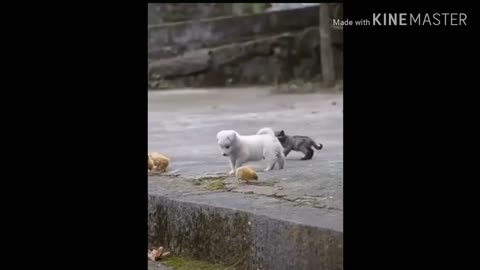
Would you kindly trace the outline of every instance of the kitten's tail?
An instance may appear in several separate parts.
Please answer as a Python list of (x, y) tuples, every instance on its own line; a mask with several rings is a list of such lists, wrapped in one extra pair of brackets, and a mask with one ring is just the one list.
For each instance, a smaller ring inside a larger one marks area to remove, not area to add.
[(314, 148), (318, 150), (319, 150), (323, 148), (323, 145), (321, 144), (319, 144), (312, 140)]

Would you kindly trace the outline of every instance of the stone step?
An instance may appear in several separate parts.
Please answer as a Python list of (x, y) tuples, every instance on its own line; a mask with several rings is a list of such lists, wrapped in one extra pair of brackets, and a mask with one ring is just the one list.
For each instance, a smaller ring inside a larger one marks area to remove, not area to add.
[[(149, 66), (149, 78), (156, 79), (186, 76), (206, 71), (206, 69), (224, 66), (232, 63), (239, 62), (259, 56), (269, 56), (273, 54), (273, 49), (278, 46), (288, 47), (290, 45), (297, 57), (302, 56), (315, 56), (314, 50), (318, 48), (319, 40), (319, 27), (310, 27), (301, 31), (285, 33), (278, 35), (269, 36), (258, 38), (244, 42), (228, 44), (212, 48), (208, 48), (195, 50), (176, 56), (150, 61)], [(333, 43), (343, 43), (343, 31), (332, 31), (333, 35)]]
[(221, 17), (222, 18), (207, 19), (178, 23), (155, 25), (148, 26), (148, 54), (150, 59), (158, 59), (161, 53), (163, 47), (171, 47), (173, 51), (188, 51), (234, 43), (242, 41), (247, 38), (259, 35), (273, 35), (291, 31), (298, 31), (313, 26), (317, 26), (319, 21), (319, 11), (318, 7), (307, 7), (301, 9), (277, 11), (250, 15)]
[(343, 211), (332, 209), (300, 205), (271, 196), (264, 196), (224, 191), (216, 192), (195, 189), (187, 186), (181, 186), (182, 179), (169, 179), (158, 177), (150, 177), (149, 182), (148, 219), (148, 231), (149, 247), (165, 246), (176, 255), (185, 256), (228, 265), (236, 264), (241, 269), (268, 269), (285, 270), (289, 269), (336, 270), (343, 270)]

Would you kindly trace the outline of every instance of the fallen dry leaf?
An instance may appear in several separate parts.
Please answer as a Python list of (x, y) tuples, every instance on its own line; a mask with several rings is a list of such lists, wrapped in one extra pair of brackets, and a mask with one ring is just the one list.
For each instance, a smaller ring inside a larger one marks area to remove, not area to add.
[(148, 254), (148, 259), (152, 261), (156, 261), (155, 258), (155, 257), (150, 251)]
[(162, 254), (164, 250), (164, 248), (162, 247), (157, 248), (159, 249), (153, 249), (153, 250), (148, 252), (148, 258), (153, 261), (156, 261), (161, 258)]
[(170, 252), (165, 252), (161, 255), (162, 259), (164, 257), (166, 257), (170, 255)]

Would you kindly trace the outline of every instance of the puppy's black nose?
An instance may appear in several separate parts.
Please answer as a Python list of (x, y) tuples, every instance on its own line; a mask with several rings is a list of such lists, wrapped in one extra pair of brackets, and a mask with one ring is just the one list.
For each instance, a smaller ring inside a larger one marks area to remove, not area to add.
[(223, 153), (223, 156), (227, 156), (227, 154)]

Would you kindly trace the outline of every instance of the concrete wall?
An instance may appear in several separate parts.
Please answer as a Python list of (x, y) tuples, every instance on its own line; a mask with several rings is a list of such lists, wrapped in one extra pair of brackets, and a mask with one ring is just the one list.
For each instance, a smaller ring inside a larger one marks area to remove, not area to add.
[(164, 57), (165, 46), (171, 50), (179, 53), (196, 49), (217, 46), (225, 44), (249, 40), (262, 35), (272, 35), (285, 32), (295, 31), (299, 31), (312, 26), (318, 26), (319, 19), (318, 18), (319, 12), (318, 7), (312, 7), (303, 9), (287, 10), (273, 12), (216, 19), (210, 19), (181, 23), (152, 26), (148, 26), (148, 48), (149, 58), (156, 59)]
[[(313, 80), (321, 81), (321, 68), (319, 50), (319, 6), (313, 6), (305, 8), (277, 11), (250, 15), (234, 16), (152, 26), (148, 26), (149, 85), (151, 89), (191, 87), (226, 86), (235, 85), (272, 84), (279, 72), (283, 74), (284, 80), (296, 79)], [(332, 33), (332, 40), (334, 44), (334, 57), (337, 79), (343, 79), (343, 29), (333, 28)], [(274, 55), (274, 48), (282, 43), (287, 56), (281, 59)]]
[[(150, 88), (174, 88), (242, 85), (271, 85), (278, 74), (280, 83), (293, 79), (301, 79), (309, 81), (321, 81), (321, 65), (319, 51), (319, 27), (311, 27), (302, 31), (254, 40), (242, 43), (236, 43), (215, 48), (186, 53), (183, 57), (170, 58), (152, 62), (149, 67), (149, 77), (151, 81)], [(334, 56), (337, 79), (343, 79), (343, 46), (339, 44), (334, 47)], [(274, 52), (276, 47), (282, 47), (286, 55), (278, 57)], [(342, 38), (341, 31), (335, 35)], [(161, 80), (161, 84), (159, 78), (164, 78), (168, 81)]]
[(175, 22), (194, 20), (233, 15), (233, 3), (152, 3), (148, 4), (148, 25), (154, 25)]
[(175, 254), (204, 260), (215, 263), (235, 264), (237, 269), (254, 270), (260, 269), (285, 270), (297, 269), (312, 270), (343, 270), (343, 232), (300, 224), (242, 211), (186, 202), (161, 196), (149, 196), (148, 207), (148, 244), (150, 248), (165, 246)]

